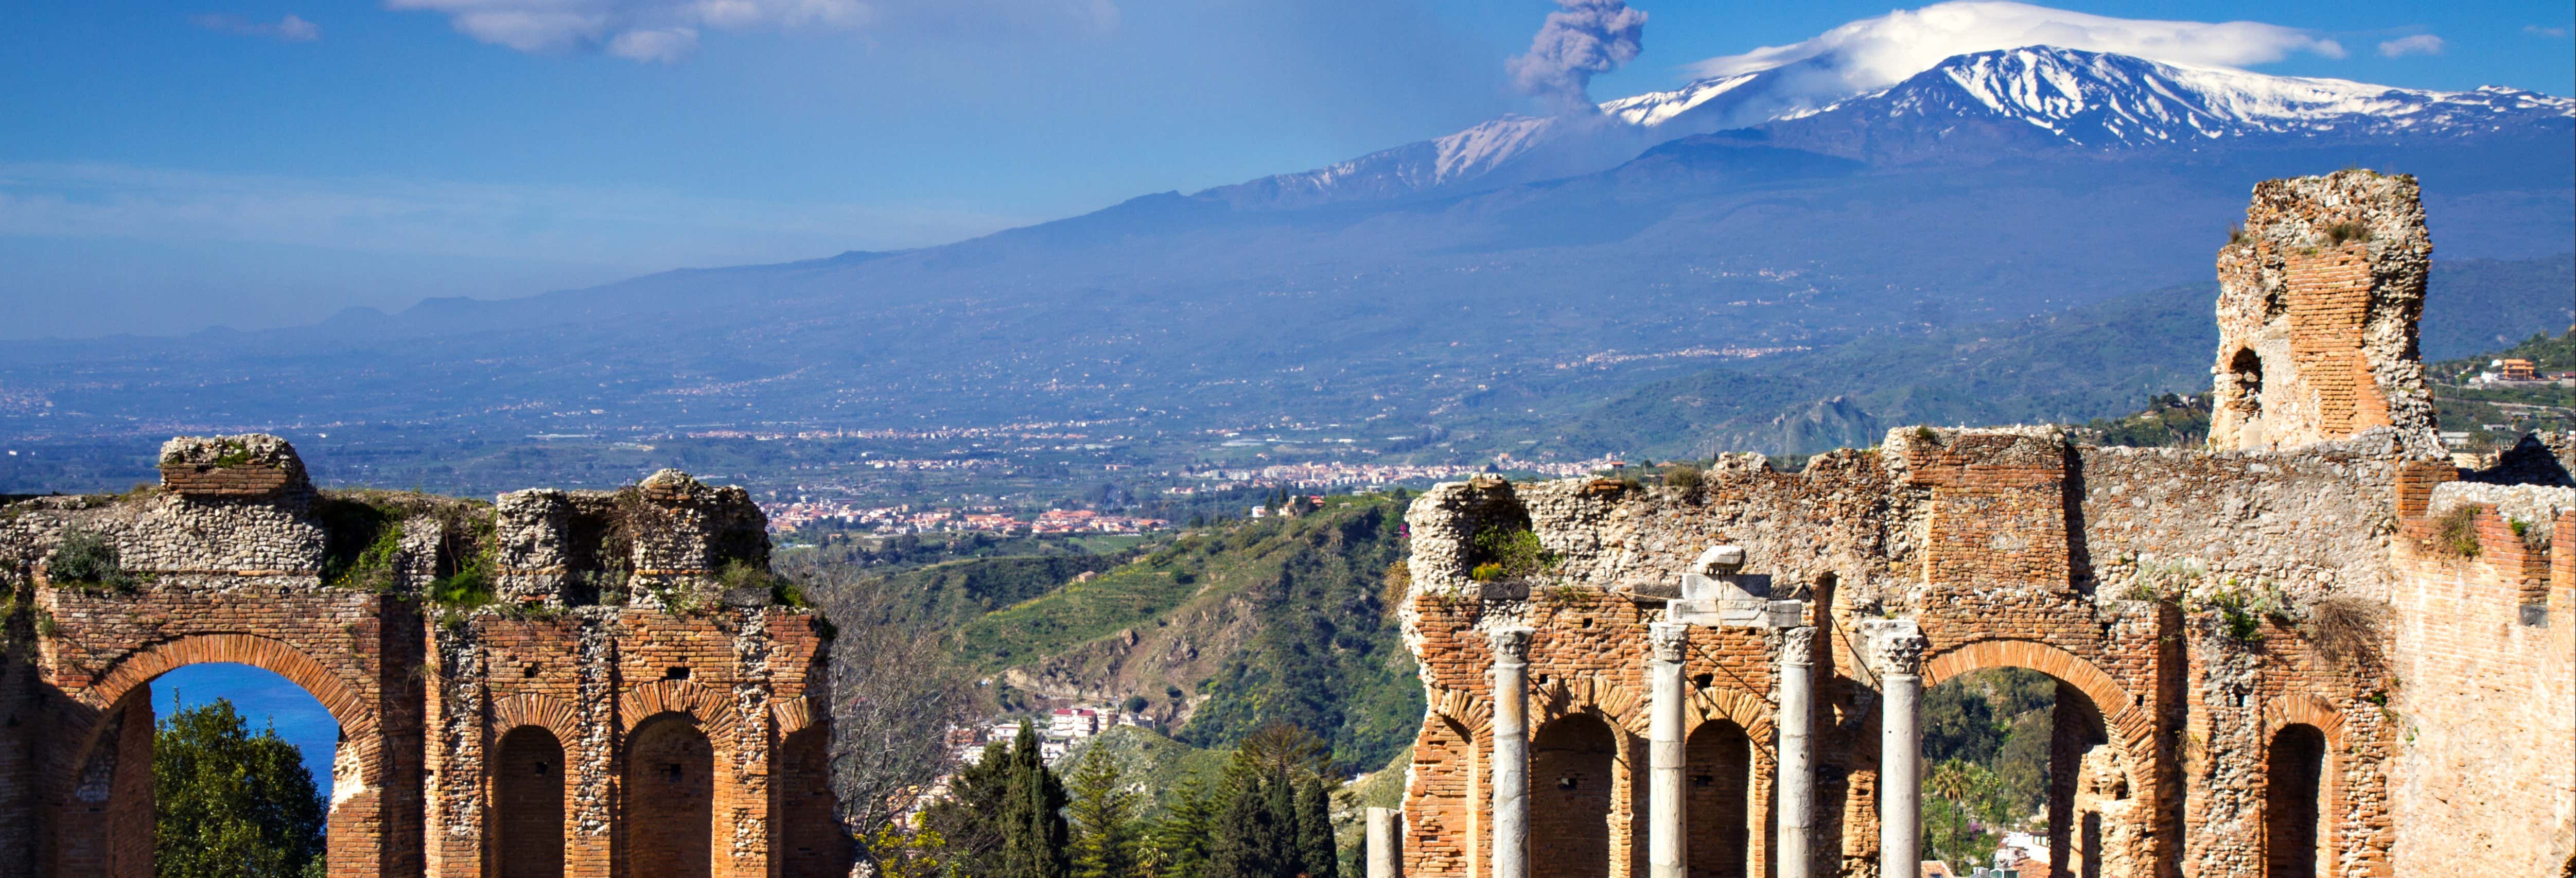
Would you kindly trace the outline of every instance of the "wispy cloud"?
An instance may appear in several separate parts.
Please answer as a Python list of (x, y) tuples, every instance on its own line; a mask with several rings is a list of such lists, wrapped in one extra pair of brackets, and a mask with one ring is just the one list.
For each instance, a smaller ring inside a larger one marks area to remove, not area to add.
[(222, 33), (270, 38), (292, 42), (317, 41), (321, 35), (319, 26), (294, 14), (284, 15), (279, 21), (266, 23), (254, 21), (236, 15), (208, 13), (193, 16), (189, 19), (199, 27)]
[(1850, 22), (1807, 41), (1705, 60), (1689, 66), (1698, 76), (1715, 77), (1768, 69), (1831, 54), (1834, 73), (1845, 93), (1889, 86), (1957, 54), (2040, 45), (2133, 55), (2168, 62), (2231, 67), (2272, 62), (2303, 52), (2336, 59), (2347, 52), (2338, 42), (2313, 31), (2248, 21), (2218, 23), (2114, 18), (2012, 2), (1961, 0)]
[(2377, 46), (2378, 53), (2384, 57), (2394, 58), (2412, 55), (2437, 55), (2443, 52), (2446, 43), (2439, 37), (2429, 34), (2418, 34), (2381, 42)]
[(2568, 36), (2569, 29), (2561, 27), (2543, 26), (2535, 24), (2524, 25), (2522, 31), (2527, 34), (2551, 38), (2563, 38)]
[(884, 29), (922, 20), (952, 21), (970, 20), (981, 26), (1019, 26), (1100, 31), (1115, 27), (1119, 12), (1110, 0), (386, 0), (391, 9), (435, 12), (448, 16), (455, 30), (481, 41), (526, 52), (596, 51), (641, 62), (676, 63), (693, 53), (703, 32), (711, 31)]
[(391, 254), (429, 254), (576, 261), (652, 268), (771, 261), (827, 255), (847, 249), (895, 249), (958, 240), (1031, 221), (952, 205), (799, 204), (697, 197), (656, 190), (507, 186), (362, 178), (309, 178), (219, 174), (106, 164), (0, 164), (0, 236), (103, 238), (308, 246)]

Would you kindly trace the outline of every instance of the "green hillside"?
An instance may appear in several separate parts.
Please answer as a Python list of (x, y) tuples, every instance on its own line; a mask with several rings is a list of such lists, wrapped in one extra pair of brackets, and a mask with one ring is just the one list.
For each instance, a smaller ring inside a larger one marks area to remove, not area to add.
[(910, 596), (896, 621), (950, 630), (957, 660), (995, 682), (997, 700), (1006, 707), (1032, 705), (1041, 697), (1130, 703), (1176, 724), (1174, 738), (1199, 747), (1224, 749), (1267, 722), (1289, 722), (1329, 738), (1337, 762), (1354, 770), (1376, 767), (1413, 740), (1424, 707), (1412, 660), (1381, 597), (1384, 572), (1402, 555), (1400, 496), (1329, 497), (1322, 508), (1297, 517), (1232, 522), (1195, 530), (1151, 548), (1116, 554), (997, 557), (953, 561), (883, 574), (895, 593)]

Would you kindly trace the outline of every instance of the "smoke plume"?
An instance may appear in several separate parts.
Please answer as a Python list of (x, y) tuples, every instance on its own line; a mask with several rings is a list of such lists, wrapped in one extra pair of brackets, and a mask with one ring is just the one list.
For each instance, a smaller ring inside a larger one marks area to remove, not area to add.
[(1519, 89), (1545, 101), (1559, 114), (1590, 114), (1598, 112), (1588, 95), (1588, 79), (1634, 59), (1642, 49), (1641, 36), (1647, 14), (1628, 7), (1623, 0), (1557, 0), (1561, 10), (1549, 14), (1527, 53), (1506, 63)]

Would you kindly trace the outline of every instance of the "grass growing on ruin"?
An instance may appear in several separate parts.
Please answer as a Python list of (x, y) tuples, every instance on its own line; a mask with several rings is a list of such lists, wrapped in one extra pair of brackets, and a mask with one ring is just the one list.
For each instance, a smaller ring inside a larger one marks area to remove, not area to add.
[(2478, 507), (2463, 504), (2439, 516), (2434, 523), (2435, 530), (2430, 549), (2458, 558), (2475, 558), (2481, 553), (2476, 527)]
[(2360, 668), (2376, 662), (2383, 623), (2390, 609), (2387, 604), (2354, 597), (2332, 597), (2317, 601), (2308, 608), (2308, 617), (2302, 624), (2302, 629), (2319, 653), (2338, 664), (2350, 668)]

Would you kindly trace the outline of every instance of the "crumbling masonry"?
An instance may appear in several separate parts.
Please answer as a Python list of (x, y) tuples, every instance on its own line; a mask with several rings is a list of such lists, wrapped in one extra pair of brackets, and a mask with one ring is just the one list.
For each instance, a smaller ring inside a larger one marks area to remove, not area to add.
[(173, 439), (162, 451), (160, 486), (119, 497), (45, 497), (0, 508), (0, 877), (153, 875), (152, 678), (186, 664), (233, 661), (274, 671), (313, 694), (342, 728), (330, 799), (327, 865), (331, 876), (815, 876), (847, 874), (849, 855), (828, 786), (824, 627), (805, 611), (772, 604), (763, 516), (740, 489), (710, 487), (670, 470), (620, 492), (520, 491), (488, 505), (422, 495), (315, 491), (292, 447), (272, 436)]
[[(2430, 251), (2414, 180), (2349, 171), (2259, 185), (2244, 228), (2222, 251), (2217, 426), (2208, 450), (2087, 447), (2052, 428), (1896, 429), (1879, 448), (1830, 452), (1787, 474), (1751, 454), (1723, 457), (1694, 489), (1609, 480), (1443, 484), (1412, 506), (1406, 629), (1430, 703), (1413, 755), (1399, 839), (1401, 872), (1417, 876), (1913, 876), (1921, 773), (1919, 700), (1925, 688), (1982, 668), (2024, 667), (2058, 680), (2048, 811), (2053, 876), (2229, 876), (2576, 875), (2576, 486), (2576, 437), (2530, 438), (2492, 471), (2458, 470), (2437, 445), (2414, 338)], [(1556, 559), (1529, 577), (1493, 576), (1493, 538), (1526, 529)]]

